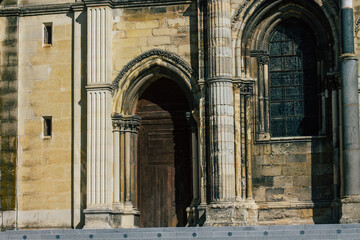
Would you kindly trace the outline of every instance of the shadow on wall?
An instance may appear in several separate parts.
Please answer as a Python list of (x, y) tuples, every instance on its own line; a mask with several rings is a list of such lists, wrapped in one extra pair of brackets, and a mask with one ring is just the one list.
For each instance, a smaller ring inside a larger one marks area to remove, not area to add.
[(324, 138), (322, 139), (315, 139), (312, 141), (311, 152), (311, 173), (312, 199), (315, 205), (313, 212), (313, 217), (314, 223), (319, 224), (330, 224), (339, 222), (339, 206), (336, 200), (339, 199), (338, 192), (338, 186), (334, 184), (334, 174), (339, 174), (334, 171), (334, 156), (332, 146), (331, 138)]

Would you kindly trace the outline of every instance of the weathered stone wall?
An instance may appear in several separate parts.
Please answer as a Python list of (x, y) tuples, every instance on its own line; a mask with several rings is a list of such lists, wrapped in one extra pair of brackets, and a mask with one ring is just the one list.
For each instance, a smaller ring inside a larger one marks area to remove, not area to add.
[(1, 19), (0, 24), (1, 59), (0, 66), (1, 77), (0, 78), (0, 111), (1, 115), (0, 120), (0, 171), (1, 187), (0, 191), (1, 211), (7, 212), (6, 214), (1, 216), (3, 222), (2, 227), (9, 228), (14, 227), (15, 216), (13, 212), (15, 210), (16, 200), (16, 173), (17, 151), (17, 107), (18, 103), (17, 99), (18, 71), (18, 40), (17, 36), (18, 30), (18, 17), (7, 17)]
[(197, 61), (190, 61), (194, 58), (197, 58), (197, 52), (192, 50), (196, 48), (197, 36), (197, 30), (196, 7), (195, 3), (182, 5), (152, 7), (144, 7), (124, 9), (114, 9), (113, 14), (113, 80), (127, 63), (136, 57), (145, 52), (152, 49), (162, 49), (179, 55), (196, 69)]
[[(64, 15), (51, 15), (24, 17), (20, 18), (19, 57), (20, 68), (19, 73), (19, 158), (18, 195), (19, 227), (71, 227), (71, 143), (72, 139), (71, 134), (72, 101), (71, 97), (72, 87), (72, 17)], [(52, 22), (53, 26), (53, 46), (43, 46), (43, 23)], [(43, 116), (52, 116), (52, 137), (44, 137), (43, 131)]]
[[(10, 211), (15, 209), (17, 189), (18, 194), (19, 228), (49, 227), (71, 227), (71, 187), (72, 151), (80, 151), (72, 148), (72, 98), (73, 28), (72, 12), (65, 14), (13, 17), (2, 17), (0, 23), (1, 59), (1, 83), (0, 87), (1, 125), (0, 145), (1, 157), (1, 210)], [(284, 139), (273, 141), (255, 142), (252, 146), (252, 168), (253, 198), (259, 208), (256, 218), (259, 224), (328, 223), (338, 219), (336, 202), (337, 192), (334, 182), (337, 175), (338, 166), (334, 167), (334, 154), (331, 137), (324, 138)], [(185, 4), (127, 8), (114, 8), (112, 23), (112, 80), (116, 77), (126, 64), (146, 51), (153, 49), (161, 49), (177, 54), (196, 70), (198, 69), (198, 22), (196, 8), (196, 3)], [(53, 45), (45, 48), (42, 43), (43, 22), (53, 22)], [(242, 186), (246, 186), (245, 161), (245, 138), (237, 138), (243, 155), (237, 157), (242, 166)], [(53, 134), (51, 138), (43, 138), (43, 116), (52, 116), (53, 124)], [(233, 0), (231, 4), (231, 16), (235, 15), (240, 6), (247, 5), (251, 1)], [(257, 63), (254, 57), (249, 62), (252, 70), (247, 77), (257, 79)], [(19, 5), (49, 4), (49, 0), (20, 0)], [(360, 0), (355, 0), (355, 22), (360, 16)], [(360, 57), (360, 32), (356, 31), (356, 51)], [(17, 0), (3, 0), (0, 5), (17, 5)], [(245, 132), (244, 108), (241, 113), (242, 131)], [(82, 29), (82, 44), (86, 42), (86, 31)], [(16, 163), (17, 157), (19, 162), (16, 190)], [(86, 141), (85, 129), (81, 129), (82, 139)], [(55, 3), (69, 3), (75, 0), (62, 0)], [(83, 188), (87, 179), (81, 178)], [(85, 65), (87, 54), (82, 54)], [(253, 106), (252, 112), (256, 114), (257, 108)], [(85, 67), (80, 74), (86, 75)], [(19, 30), (19, 42), (16, 38)], [(257, 115), (253, 120), (257, 124)], [(87, 104), (82, 103), (85, 109)], [(19, 46), (19, 57), (17, 52)]]
[(3, 0), (1, 3), (1, 5), (8, 6), (12, 5), (16, 5), (18, 1), (16, 0)]
[[(259, 224), (277, 224), (302, 223), (330, 223), (337, 220), (334, 212), (330, 209), (332, 200), (334, 199), (334, 183), (333, 156), (331, 142), (326, 139), (312, 139), (314, 140), (301, 142), (286, 142), (266, 144), (259, 144), (255, 145), (253, 175), (254, 199), (260, 205), (259, 216)], [(315, 207), (311, 204), (315, 202)], [(319, 206), (320, 201), (323, 205)]]

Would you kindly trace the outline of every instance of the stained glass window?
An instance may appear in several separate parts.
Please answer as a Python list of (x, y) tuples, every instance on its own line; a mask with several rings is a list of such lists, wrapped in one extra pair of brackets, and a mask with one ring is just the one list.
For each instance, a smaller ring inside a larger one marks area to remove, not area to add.
[(316, 55), (316, 43), (309, 27), (297, 19), (290, 19), (278, 25), (271, 37), (269, 49), (270, 57), (269, 69), (270, 123), (272, 137), (303, 136), (316, 135), (319, 127), (319, 103), (317, 74)]

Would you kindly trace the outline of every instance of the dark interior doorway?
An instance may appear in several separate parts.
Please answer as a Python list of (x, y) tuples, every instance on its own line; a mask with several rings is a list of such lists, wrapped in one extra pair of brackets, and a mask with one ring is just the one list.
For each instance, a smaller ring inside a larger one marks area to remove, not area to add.
[(186, 208), (190, 205), (192, 198), (190, 147), (190, 135), (185, 113), (189, 111), (189, 106), (185, 95), (180, 87), (172, 80), (165, 78), (161, 78), (150, 85), (141, 96), (137, 104), (136, 115), (142, 118), (141, 126), (139, 131), (138, 140), (138, 191), (139, 197), (137, 206), (140, 211), (140, 227), (177, 227), (185, 226), (187, 222), (186, 213)]

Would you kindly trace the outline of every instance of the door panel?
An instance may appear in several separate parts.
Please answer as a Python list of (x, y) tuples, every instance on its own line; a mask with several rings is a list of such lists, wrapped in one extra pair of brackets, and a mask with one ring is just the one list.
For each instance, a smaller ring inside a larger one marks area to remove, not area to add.
[(179, 87), (172, 81), (168, 79), (161, 79), (150, 85), (138, 102), (136, 115), (142, 118), (138, 141), (139, 151), (139, 191), (140, 227), (166, 227), (185, 226), (186, 222), (186, 207), (190, 206), (191, 198), (191, 174), (190, 151), (190, 138), (185, 116), (188, 109), (186, 98)]

